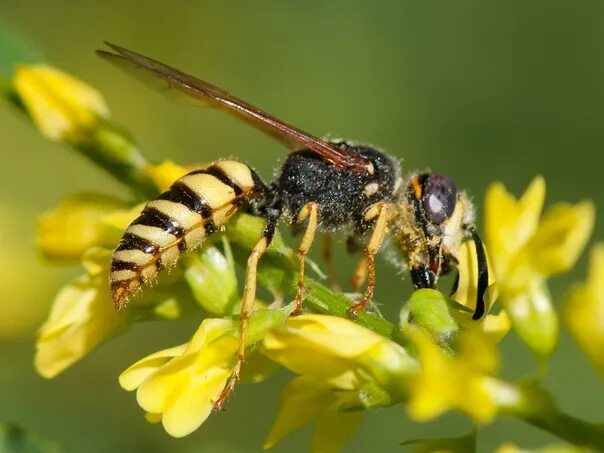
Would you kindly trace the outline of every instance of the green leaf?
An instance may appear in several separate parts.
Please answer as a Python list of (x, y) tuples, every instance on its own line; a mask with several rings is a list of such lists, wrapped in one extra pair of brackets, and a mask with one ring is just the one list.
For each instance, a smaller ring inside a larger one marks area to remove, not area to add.
[(459, 453), (476, 453), (476, 432), (471, 433), (462, 437), (450, 438), (417, 439), (406, 441), (401, 444), (403, 446), (415, 445), (416, 447), (411, 450), (414, 453), (431, 453), (436, 452)]
[(0, 451), (3, 453), (60, 453), (62, 450), (58, 445), (41, 437), (37, 434), (27, 430), (13, 423), (0, 423)]
[(352, 305), (352, 301), (347, 297), (340, 293), (334, 293), (329, 289), (323, 285), (313, 280), (307, 279), (305, 283), (309, 293), (304, 302), (304, 307), (316, 313), (333, 315), (354, 320), (354, 322), (375, 332), (383, 336), (388, 337), (399, 343), (404, 345), (406, 341), (400, 328), (379, 316), (379, 315), (367, 312), (358, 312), (354, 318), (349, 317), (347, 310)]
[(511, 444), (505, 444), (501, 446), (497, 449), (496, 453), (588, 453), (593, 452), (593, 450), (570, 445), (551, 445), (543, 447), (526, 449), (522, 448), (510, 443)]

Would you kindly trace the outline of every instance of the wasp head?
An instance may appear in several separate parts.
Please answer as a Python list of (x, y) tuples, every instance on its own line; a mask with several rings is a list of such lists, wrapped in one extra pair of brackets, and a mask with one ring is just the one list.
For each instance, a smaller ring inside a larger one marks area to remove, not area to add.
[(401, 202), (400, 210), (395, 227), (394, 236), (407, 261), (414, 288), (435, 288), (439, 277), (450, 272), (458, 263), (457, 257), (463, 240), (471, 238), (475, 241), (479, 273), (478, 280), (478, 297), (474, 319), (480, 318), (484, 312), (483, 296), (488, 284), (488, 278), (486, 258), (482, 244), (474, 226), (474, 208), (467, 194), (459, 189), (451, 179), (442, 175), (431, 173), (424, 173), (411, 177)]

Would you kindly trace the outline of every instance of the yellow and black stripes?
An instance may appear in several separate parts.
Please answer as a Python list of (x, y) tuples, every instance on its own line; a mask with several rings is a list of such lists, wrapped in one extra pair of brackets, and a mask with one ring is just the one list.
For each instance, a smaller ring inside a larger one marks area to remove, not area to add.
[(179, 179), (156, 199), (147, 204), (140, 215), (129, 226), (113, 254), (110, 278), (112, 297), (118, 309), (123, 306), (130, 295), (139, 289), (141, 285), (155, 278), (160, 270), (174, 265), (182, 254), (200, 246), (206, 237), (214, 232), (234, 214), (240, 201), (248, 199), (265, 190), (265, 186), (248, 166), (238, 161), (224, 160), (210, 165), (207, 169), (194, 171)]

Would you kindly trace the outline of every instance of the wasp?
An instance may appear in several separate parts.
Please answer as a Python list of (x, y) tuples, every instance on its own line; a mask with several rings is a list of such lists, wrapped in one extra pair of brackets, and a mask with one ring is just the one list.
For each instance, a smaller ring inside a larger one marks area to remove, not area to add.
[(300, 314), (305, 295), (304, 280), (305, 258), (311, 249), (317, 230), (328, 234), (345, 233), (353, 244), (365, 239), (364, 252), (354, 273), (353, 284), (356, 291), (367, 280), (362, 298), (348, 309), (351, 316), (364, 309), (373, 298), (375, 283), (375, 256), (380, 249), (386, 233), (390, 230), (408, 268), (415, 288), (434, 288), (440, 276), (453, 270), (462, 241), (470, 237), (475, 241), (479, 268), (477, 307), (473, 318), (479, 319), (484, 311), (483, 296), (489, 281), (485, 253), (474, 225), (474, 210), (468, 196), (446, 177), (429, 173), (414, 175), (404, 185), (398, 161), (373, 147), (344, 140), (323, 140), (284, 122), (215, 86), (157, 61), (119, 46), (107, 43), (113, 52), (98, 50), (99, 55), (120, 67), (184, 93), (206, 105), (228, 112), (278, 140), (291, 150), (272, 183), (268, 184), (249, 166), (236, 160), (220, 160), (203, 169), (190, 172), (173, 183), (169, 189), (148, 203), (127, 229), (113, 254), (110, 277), (111, 294), (117, 308), (123, 307), (130, 296), (155, 277), (162, 269), (174, 266), (182, 254), (198, 248), (208, 236), (223, 227), (237, 211), (244, 210), (265, 219), (266, 223), (261, 236), (251, 251), (247, 262), (240, 317), (240, 342), (237, 361), (223, 392), (215, 404), (215, 409), (221, 408), (238, 380), (245, 355), (245, 336), (256, 297), (256, 277), (258, 262), (271, 243), (280, 220), (284, 219), (303, 233), (297, 252), (299, 267), (293, 314)]

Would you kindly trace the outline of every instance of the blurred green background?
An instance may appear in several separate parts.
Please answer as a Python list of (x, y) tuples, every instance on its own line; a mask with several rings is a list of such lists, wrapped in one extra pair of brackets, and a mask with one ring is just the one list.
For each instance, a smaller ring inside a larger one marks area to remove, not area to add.
[[(150, 158), (203, 163), (226, 155), (244, 159), (268, 179), (284, 152), (279, 145), (227, 116), (208, 110), (169, 103), (93, 55), (104, 38), (153, 56), (224, 87), (300, 127), (320, 135), (340, 136), (372, 143), (403, 159), (404, 172), (427, 168), (450, 175), (473, 196), (480, 207), (487, 184), (499, 179), (518, 194), (536, 173), (544, 174), (548, 182), (548, 201), (593, 199), (601, 211), (604, 205), (602, 168), (604, 161), (604, 3), (598, 0), (530, 2), (519, 1), (316, 1), (116, 1), (1, 0), (0, 25), (17, 31), (41, 49), (47, 61), (90, 82), (105, 94), (115, 118), (131, 130)], [(279, 389), (286, 380), (285, 372), (256, 387), (240, 385), (225, 413), (215, 414), (201, 429), (183, 440), (170, 439), (159, 426), (147, 424), (133, 396), (117, 385), (118, 373), (141, 356), (185, 341), (195, 329), (197, 321), (139, 325), (93, 352), (87, 359), (50, 382), (36, 375), (32, 366), (34, 336), (58, 287), (79, 269), (48, 267), (35, 255), (33, 234), (37, 216), (71, 192), (85, 190), (124, 193), (119, 185), (70, 150), (45, 140), (24, 120), (6, 108), (0, 108), (0, 245), (0, 289), (0, 420), (13, 421), (34, 430), (72, 452), (143, 451), (150, 452), (258, 452), (274, 416)], [(603, 418), (604, 394), (601, 383), (570, 339), (564, 334), (545, 383), (568, 412), (594, 421)], [(462, 416), (448, 415), (431, 424), (415, 425), (400, 407), (368, 413), (361, 429), (345, 451), (400, 451), (399, 442), (410, 438), (464, 434), (472, 427)], [(503, 419), (479, 433), (479, 451), (490, 451), (507, 439), (529, 448), (555, 440), (548, 435), (514, 420)], [(409, 285), (383, 259), (378, 268), (377, 298), (393, 318), (409, 290)], [(536, 362), (519, 342), (509, 335), (503, 343), (506, 377), (532, 376), (539, 370)], [(311, 431), (307, 429), (286, 440), (275, 451), (306, 451)], [(584, 277), (584, 261), (575, 274), (554, 281), (553, 290), (558, 302), (571, 282)], [(346, 282), (353, 262), (339, 249), (340, 277)]]

